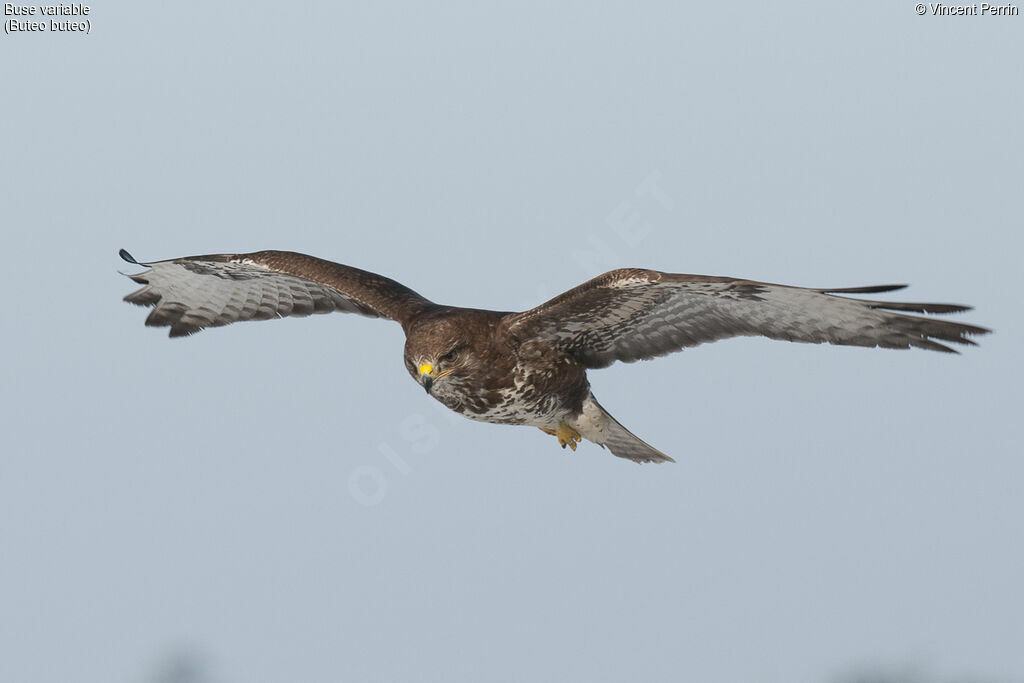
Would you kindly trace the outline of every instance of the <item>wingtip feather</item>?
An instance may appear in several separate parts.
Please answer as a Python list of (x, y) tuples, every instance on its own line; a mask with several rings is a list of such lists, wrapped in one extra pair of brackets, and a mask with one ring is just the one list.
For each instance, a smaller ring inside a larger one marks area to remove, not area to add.
[(822, 293), (841, 293), (852, 294), (859, 293), (863, 294), (868, 293), (878, 293), (895, 291), (907, 288), (908, 284), (888, 284), (886, 285), (865, 286), (844, 288), (833, 288), (818, 290)]

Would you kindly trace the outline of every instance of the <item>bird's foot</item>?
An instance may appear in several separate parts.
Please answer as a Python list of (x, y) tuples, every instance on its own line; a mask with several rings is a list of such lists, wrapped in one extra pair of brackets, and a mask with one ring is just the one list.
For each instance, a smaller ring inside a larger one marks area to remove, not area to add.
[(561, 421), (555, 430), (539, 427), (540, 430), (548, 434), (556, 437), (563, 449), (567, 446), (574, 452), (582, 438), (578, 432), (563, 421)]

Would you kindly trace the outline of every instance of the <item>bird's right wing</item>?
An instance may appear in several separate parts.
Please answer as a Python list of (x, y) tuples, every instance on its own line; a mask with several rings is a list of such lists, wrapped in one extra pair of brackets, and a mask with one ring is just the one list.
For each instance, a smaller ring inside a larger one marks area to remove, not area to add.
[(943, 343), (974, 344), (969, 337), (989, 332), (986, 328), (927, 317), (906, 315), (901, 312), (948, 313), (963, 311), (970, 307), (948, 304), (910, 303), (865, 300), (836, 295), (876, 293), (903, 288), (893, 285), (839, 289), (812, 289), (730, 278), (667, 273), (642, 269), (613, 270), (578, 286), (533, 309), (507, 316), (504, 323), (509, 334), (521, 342), (540, 341), (557, 346), (589, 368), (605, 367), (617, 360), (628, 362), (651, 358), (728, 337), (757, 335), (788, 341), (893, 348), (915, 347), (939, 351), (953, 351)]
[(414, 315), (433, 306), (431, 302), (398, 282), (373, 273), (298, 253), (282, 251), (264, 251), (246, 254), (222, 254), (187, 257), (149, 263), (138, 262), (123, 248), (119, 253), (124, 260), (149, 269), (127, 277), (145, 286), (123, 298), (127, 302), (153, 308), (145, 323), (149, 326), (170, 326), (170, 337), (190, 335), (209, 327), (223, 326), (234, 322), (334, 312), (346, 312), (394, 320), (404, 325)]

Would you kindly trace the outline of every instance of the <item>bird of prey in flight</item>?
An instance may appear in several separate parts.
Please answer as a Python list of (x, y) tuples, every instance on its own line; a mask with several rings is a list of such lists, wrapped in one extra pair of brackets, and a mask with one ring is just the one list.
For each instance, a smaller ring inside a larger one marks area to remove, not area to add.
[(435, 304), (402, 284), (383, 276), (299, 253), (281, 251), (193, 256), (141, 264), (123, 249), (122, 259), (148, 269), (129, 277), (144, 287), (124, 297), (128, 303), (153, 307), (145, 325), (169, 327), (173, 338), (236, 322), (342, 311), (395, 320), (405, 331), (404, 362), (408, 373), (427, 393), (458, 414), (485, 422), (536, 427), (574, 450), (582, 438), (607, 448), (616, 456), (639, 462), (665, 462), (673, 459), (636, 437), (602, 408), (591, 391), (586, 370), (647, 359), (729, 337), (758, 335), (785, 341), (954, 352), (946, 343), (974, 345), (969, 336), (987, 333), (987, 328), (905, 313), (943, 314), (970, 310), (960, 305), (877, 301), (846, 296), (890, 292), (906, 285), (889, 285), (834, 289), (809, 289), (733, 278), (667, 273), (643, 269), (617, 269), (594, 278), (528, 311), (500, 312)]

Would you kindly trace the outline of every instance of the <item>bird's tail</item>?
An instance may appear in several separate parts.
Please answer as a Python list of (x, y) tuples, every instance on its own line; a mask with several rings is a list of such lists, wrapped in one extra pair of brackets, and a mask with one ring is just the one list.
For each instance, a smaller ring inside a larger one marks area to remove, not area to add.
[(586, 401), (582, 412), (577, 422), (576, 428), (584, 438), (609, 449), (615, 456), (632, 460), (639, 463), (648, 462), (675, 462), (671, 457), (651, 446), (629, 431), (604, 409), (591, 394)]

